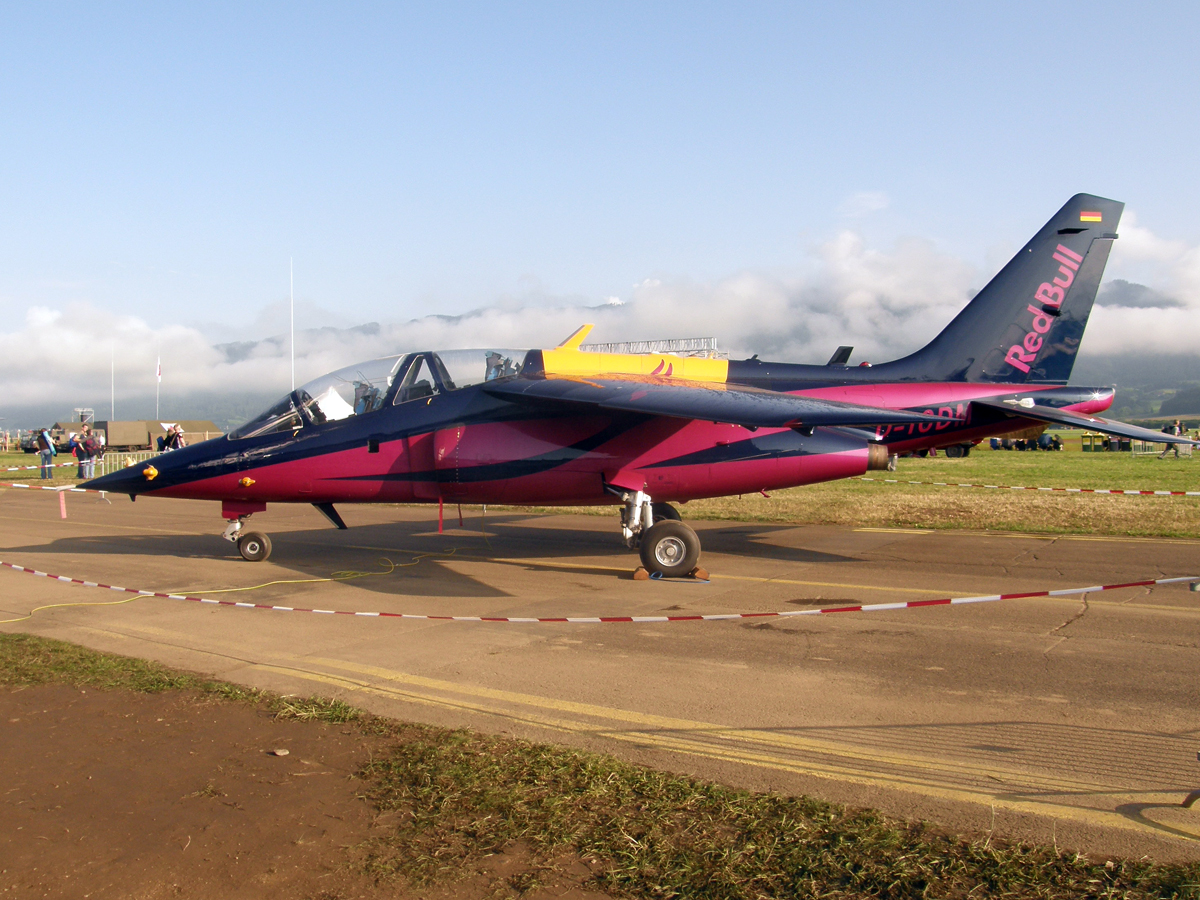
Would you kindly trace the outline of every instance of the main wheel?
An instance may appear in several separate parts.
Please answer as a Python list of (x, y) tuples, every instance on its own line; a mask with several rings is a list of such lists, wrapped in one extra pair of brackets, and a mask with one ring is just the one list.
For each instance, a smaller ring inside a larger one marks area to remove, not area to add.
[(952, 445), (945, 448), (944, 451), (947, 458), (961, 458), (964, 454), (962, 445)]
[(700, 554), (700, 541), (692, 529), (681, 522), (665, 519), (651, 527), (643, 534), (640, 545), (640, 558), (648, 572), (666, 577), (681, 577), (687, 575), (696, 567)]
[(651, 507), (654, 520), (656, 522), (667, 520), (676, 521), (681, 521), (681, 515), (677, 509), (668, 503), (662, 502), (654, 502)]
[(239, 537), (237, 543), (238, 549), (243, 558), (252, 562), (264, 561), (270, 556), (272, 549), (271, 541), (267, 535), (257, 532), (246, 532)]

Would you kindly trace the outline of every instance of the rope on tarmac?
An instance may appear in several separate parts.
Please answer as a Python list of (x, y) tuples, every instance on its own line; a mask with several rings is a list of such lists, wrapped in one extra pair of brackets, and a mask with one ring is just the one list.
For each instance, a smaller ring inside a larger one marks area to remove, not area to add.
[(595, 624), (727, 621), (768, 618), (785, 618), (853, 612), (875, 612), (993, 602), (1005, 600), (1073, 596), (1129, 588), (1200, 582), (1200, 575), (1167, 578), (1054, 590), (864, 605), (857, 605), (812, 609), (759, 612), (668, 616), (603, 616), (513, 617), (462, 616), (366, 611), (354, 611), (293, 607), (208, 598), (127, 588), (43, 572), (0, 560), (0, 566), (16, 571), (65, 583), (129, 593), (139, 596), (272, 611), (415, 620), (513, 624)]
[(1200, 496), (1200, 491), (1134, 490), (1052, 487), (1017, 486), (1000, 484), (990, 484), (935, 482), (859, 477), (860, 481), (891, 484), (921, 485), (1023, 491), (1079, 493), (1142, 496)]

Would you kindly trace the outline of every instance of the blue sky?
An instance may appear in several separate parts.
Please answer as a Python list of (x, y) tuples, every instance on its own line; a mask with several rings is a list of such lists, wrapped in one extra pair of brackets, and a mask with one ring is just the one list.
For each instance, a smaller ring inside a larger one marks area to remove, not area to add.
[[(1106, 278), (1145, 283), (1153, 291), (1102, 293), (1081, 354), (1195, 354), (1200, 324), (1200, 225), (1196, 216), (1200, 6), (1178, 3), (841, 4), (581, 3), (480, 4), (6, 4), (0, 12), (0, 397), (9, 408), (107, 406), (111, 358), (124, 408), (153, 401), (155, 359), (162, 354), (166, 395), (282, 392), (289, 382), (286, 344), (262, 344), (253, 359), (227, 360), (214, 342), (259, 340), (285, 331), (289, 257), (294, 256), (300, 327), (385, 324), (375, 335), (304, 336), (295, 349), (301, 381), (364, 358), (422, 346), (543, 346), (596, 318), (598, 341), (712, 334), (728, 350), (822, 363), (840, 342), (877, 361), (924, 344), (1070, 195), (1083, 190), (1128, 202)], [(55, 378), (49, 386), (27, 359), (54, 359)], [(408, 320), (484, 311), (463, 321)], [(614, 297), (625, 305), (583, 312)]]
[(1197, 243), (1197, 6), (1181, 4), (515, 4), (9, 4), (0, 15), (0, 204), (0, 313), (19, 318), (28, 306), (85, 301), (141, 316), (152, 324), (213, 321), (248, 328), (257, 309), (286, 295), (288, 256), (295, 255), (300, 297), (355, 320), (455, 313), (513, 298), (624, 299), (645, 278), (712, 280), (743, 270), (786, 270), (801, 263), (806, 247), (850, 224), (879, 246), (913, 234), (986, 269), (992, 249), (1017, 246), (1069, 195), (1081, 189), (1124, 199), (1157, 234)]

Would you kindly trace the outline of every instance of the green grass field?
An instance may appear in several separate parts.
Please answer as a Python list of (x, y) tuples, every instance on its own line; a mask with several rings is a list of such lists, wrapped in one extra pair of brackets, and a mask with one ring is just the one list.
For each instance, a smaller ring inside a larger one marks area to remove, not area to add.
[[(1182, 537), (1200, 537), (1200, 497), (1143, 497), (1052, 493), (883, 483), (853, 479), (759, 494), (689, 502), (681, 508), (685, 518), (823, 524), (874, 527), (993, 530), (1045, 533), (1079, 533)], [(1111, 453), (993, 451), (979, 448), (966, 459), (910, 458), (900, 459), (897, 472), (868, 472), (870, 478), (1056, 487), (1146, 490), (1200, 490), (1200, 456), (1179, 459)], [(76, 483), (75, 468), (59, 468), (50, 482), (40, 482), (37, 469), (5, 473), (0, 481), (59, 485)], [(0, 467), (37, 464), (35, 455), (0, 453)], [(580, 507), (570, 512), (614, 516), (613, 507)]]

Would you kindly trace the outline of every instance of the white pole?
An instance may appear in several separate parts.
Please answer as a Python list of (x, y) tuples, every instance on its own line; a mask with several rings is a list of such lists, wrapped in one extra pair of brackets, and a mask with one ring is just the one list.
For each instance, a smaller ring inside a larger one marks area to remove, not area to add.
[(110, 389), (111, 411), (110, 418), (115, 421), (115, 342), (110, 344)]
[(161, 381), (161, 355), (159, 354), (157, 358), (156, 367), (156, 419), (160, 418), (159, 407), (159, 397)]
[(294, 351), (295, 347), (294, 326), (294, 273), (293, 260), (290, 256), (289, 261), (289, 275), (290, 289), (289, 293), (290, 329), (291, 382), (291, 389), (295, 391), (295, 370)]

